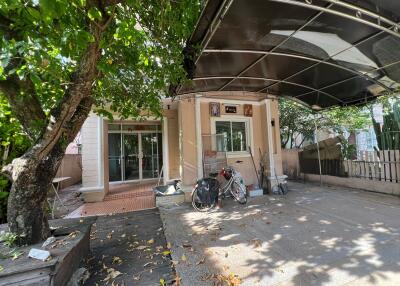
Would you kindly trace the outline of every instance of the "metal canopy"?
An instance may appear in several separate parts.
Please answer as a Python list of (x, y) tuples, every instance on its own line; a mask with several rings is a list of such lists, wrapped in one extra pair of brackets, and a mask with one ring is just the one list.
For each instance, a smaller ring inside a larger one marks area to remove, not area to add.
[(178, 94), (209, 91), (248, 91), (296, 98), (308, 105), (324, 108), (337, 105), (343, 106), (361, 103), (372, 100), (383, 93), (393, 91), (400, 86), (400, 0), (214, 0), (208, 0), (187, 46), (193, 51), (193, 47), (200, 49), (194, 57), (195, 68), (191, 82), (178, 88)]

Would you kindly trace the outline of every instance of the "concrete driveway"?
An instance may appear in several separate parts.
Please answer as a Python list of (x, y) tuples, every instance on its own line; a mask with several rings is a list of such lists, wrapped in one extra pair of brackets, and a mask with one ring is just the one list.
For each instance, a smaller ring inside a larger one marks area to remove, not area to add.
[(341, 188), (327, 187), (322, 188), (312, 184), (290, 183), (291, 192), (286, 197), (266, 196), (250, 199), (246, 206), (241, 206), (230, 200), (225, 200), (223, 209), (207, 213), (196, 213), (189, 204), (160, 209), (167, 240), (172, 244), (172, 258), (184, 285), (191, 286), (212, 285), (216, 279), (228, 279), (229, 274), (237, 275), (243, 285), (400, 285), (400, 198), (391, 196)]

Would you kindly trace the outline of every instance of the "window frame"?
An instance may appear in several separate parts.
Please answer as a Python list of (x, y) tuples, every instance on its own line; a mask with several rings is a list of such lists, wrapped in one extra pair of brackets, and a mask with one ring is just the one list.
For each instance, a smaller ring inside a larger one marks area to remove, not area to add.
[[(253, 132), (252, 119), (251, 117), (225, 115), (221, 115), (220, 117), (211, 117), (211, 134), (216, 134), (216, 122), (244, 122), (245, 124), (246, 138), (246, 145), (247, 143), (246, 150), (249, 145), (253, 151), (254, 150), (253, 143)], [(250, 154), (249, 150), (244, 151), (226, 151), (228, 158), (241, 157), (249, 157), (250, 155)], [(216, 147), (216, 142), (212, 142), (212, 146), (214, 150)]]

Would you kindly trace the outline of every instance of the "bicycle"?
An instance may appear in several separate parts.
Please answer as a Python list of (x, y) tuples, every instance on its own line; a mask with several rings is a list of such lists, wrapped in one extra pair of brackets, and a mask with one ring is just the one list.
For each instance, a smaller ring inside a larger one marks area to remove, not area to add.
[(222, 199), (230, 195), (240, 204), (247, 204), (247, 199), (246, 188), (243, 182), (243, 180), (239, 172), (238, 172), (232, 167), (222, 168), (219, 174), (226, 180), (226, 183), (221, 186), (220, 182), (216, 178), (218, 175), (218, 173), (211, 173), (210, 176), (211, 177), (200, 179), (194, 187), (192, 194), (192, 206), (198, 211), (204, 212), (209, 210), (215, 207), (219, 199)]

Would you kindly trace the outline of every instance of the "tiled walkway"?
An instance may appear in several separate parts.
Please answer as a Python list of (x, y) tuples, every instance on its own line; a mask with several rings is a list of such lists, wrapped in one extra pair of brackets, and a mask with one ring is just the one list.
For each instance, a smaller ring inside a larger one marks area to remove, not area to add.
[(91, 203), (87, 203), (77, 209), (66, 216), (66, 218), (70, 218), (87, 216), (122, 213), (141, 210), (155, 208), (155, 197), (152, 189), (155, 185), (155, 183), (148, 183), (146, 184), (123, 184), (110, 186), (110, 191), (106, 196), (102, 202)]

